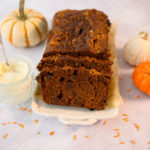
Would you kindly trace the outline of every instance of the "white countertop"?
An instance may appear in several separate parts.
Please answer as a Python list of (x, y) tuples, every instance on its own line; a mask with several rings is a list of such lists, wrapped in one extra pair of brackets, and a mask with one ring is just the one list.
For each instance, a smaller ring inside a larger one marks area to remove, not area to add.
[[(120, 108), (120, 114), (114, 119), (107, 120), (107, 124), (103, 125), (104, 121), (100, 121), (92, 126), (71, 126), (69, 127), (59, 122), (57, 119), (44, 117), (25, 111), (18, 110), (19, 107), (8, 106), (0, 105), (0, 150), (61, 150), (126, 150), (146, 150), (150, 149), (150, 144), (147, 143), (150, 141), (150, 97), (142, 93), (133, 86), (131, 76), (133, 68), (124, 62), (122, 58), (122, 52), (121, 48), (128, 39), (134, 36), (144, 29), (150, 33), (150, 11), (149, 7), (150, 3), (148, 0), (128, 0), (124, 1), (116, 0), (66, 0), (31, 0), (33, 1), (26, 0), (26, 7), (33, 8), (42, 12), (49, 21), (56, 11), (67, 8), (74, 9), (96, 8), (105, 12), (109, 16), (111, 21), (118, 19), (120, 22), (120, 26), (116, 38), (116, 44), (118, 49), (119, 65), (119, 76), (124, 79), (120, 81), (120, 89), (121, 95), (126, 101)], [(34, 61), (34, 65), (36, 66), (41, 57), (44, 42), (37, 47), (21, 49), (22, 48), (16, 48), (5, 42), (5, 47), (7, 50), (8, 55), (25, 55), (29, 57)], [(19, 0), (1, 0), (0, 9), (0, 22), (4, 17), (5, 15), (18, 7)], [(122, 114), (127, 114), (129, 119), (128, 123), (124, 121)], [(114, 136), (117, 134), (116, 128), (119, 128), (120, 136), (116, 138)], [(24, 128), (22, 128), (18, 125), (13, 124), (13, 122), (24, 124)], [(135, 128), (134, 123), (138, 124), (140, 127), (139, 131)], [(52, 131), (56, 133), (52, 136), (48, 135)], [(77, 136), (76, 140), (72, 139), (75, 133)], [(130, 140), (134, 140), (137, 144), (132, 144)], [(7, 138), (2, 138), (6, 133), (8, 134)], [(34, 120), (38, 120), (38, 122), (34, 124)], [(123, 141), (126, 144), (119, 144)], [(127, 91), (131, 88), (131, 92)], [(140, 98), (136, 98), (139, 94)], [(40, 131), (40, 135), (36, 133)], [(6, 123), (6, 126), (1, 124)], [(89, 135), (89, 138), (84, 137)], [(12, 124), (8, 124), (9, 121)], [(28, 104), (30, 105), (31, 101)], [(28, 109), (30, 109), (29, 105)]]

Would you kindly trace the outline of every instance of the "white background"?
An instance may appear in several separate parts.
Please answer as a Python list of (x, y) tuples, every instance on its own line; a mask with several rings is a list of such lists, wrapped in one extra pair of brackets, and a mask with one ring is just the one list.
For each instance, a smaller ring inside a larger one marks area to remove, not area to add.
[[(149, 32), (150, 30), (150, 4), (149, 0), (83, 0), (26, 0), (26, 7), (38, 10), (45, 16), (48, 21), (52, 18), (55, 12), (59, 10), (68, 8), (73, 9), (95, 8), (104, 11), (109, 17), (111, 21), (118, 19), (120, 23), (116, 38), (116, 42), (119, 60), (119, 75), (124, 79), (120, 81), (120, 91), (123, 98), (127, 100), (120, 108), (120, 113), (118, 117), (108, 120), (106, 125), (102, 125), (104, 121), (100, 121), (92, 126), (72, 126), (68, 127), (61, 123), (56, 119), (49, 118), (32, 114), (31, 116), (26, 110), (25, 112), (18, 110), (18, 107), (0, 105), (0, 150), (50, 150), (105, 150), (146, 150), (150, 149), (150, 144), (147, 143), (150, 141), (150, 96), (143, 94), (133, 86), (132, 81), (129, 77), (132, 74), (133, 68), (124, 62), (122, 58), (122, 51), (121, 49), (127, 40), (137, 34), (141, 31), (145, 30)], [(31, 58), (36, 66), (41, 57), (44, 42), (40, 45), (33, 48), (16, 48), (5, 42), (5, 46), (8, 55), (25, 55)], [(11, 11), (18, 8), (19, 0), (0, 0), (0, 21)], [(15, 121), (24, 124), (24, 129), (17, 125), (9, 124), (3, 127), (2, 123), (13, 122)], [(122, 115), (123, 113), (128, 114), (129, 122), (125, 122)], [(120, 132), (120, 137), (114, 138), (116, 134), (115, 128), (119, 128)], [(137, 123), (140, 127), (140, 132), (134, 127), (134, 123)], [(77, 141), (73, 140), (73, 134), (77, 134)], [(49, 136), (49, 132), (54, 131), (56, 132), (53, 136)], [(4, 140), (3, 138), (4, 133), (8, 133), (8, 137)], [(135, 145), (130, 142), (131, 139), (135, 140), (136, 144)], [(39, 120), (37, 124), (33, 123), (35, 119)], [(125, 141), (125, 144), (121, 145), (121, 141)], [(136, 98), (137, 95), (141, 95), (139, 99)], [(132, 92), (126, 92), (130, 88)], [(40, 135), (36, 134), (40, 130)], [(84, 138), (87, 134), (89, 138)]]

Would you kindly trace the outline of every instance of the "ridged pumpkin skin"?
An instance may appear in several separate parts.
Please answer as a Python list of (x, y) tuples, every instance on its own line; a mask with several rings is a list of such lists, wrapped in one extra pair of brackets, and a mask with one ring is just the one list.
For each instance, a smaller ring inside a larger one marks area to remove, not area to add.
[(25, 20), (21, 20), (19, 17), (19, 11), (14, 11), (5, 17), (1, 24), (1, 27), (0, 27), (3, 38), (5, 39), (12, 44), (18, 47), (25, 47), (34, 46), (38, 44), (44, 40), (47, 34), (48, 28), (47, 22), (41, 13), (32, 9), (25, 9), (24, 14), (26, 15), (27, 19)]
[(138, 88), (143, 92), (149, 95), (150, 95), (150, 61), (146, 61), (148, 62), (144, 62), (138, 65), (135, 69), (133, 73), (133, 79), (134, 85)]

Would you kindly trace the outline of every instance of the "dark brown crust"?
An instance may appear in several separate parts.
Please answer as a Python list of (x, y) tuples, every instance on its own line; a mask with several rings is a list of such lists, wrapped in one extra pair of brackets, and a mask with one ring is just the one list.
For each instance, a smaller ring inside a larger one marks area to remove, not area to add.
[(72, 53), (77, 53), (82, 54), (87, 53), (89, 56), (97, 54), (97, 56), (102, 54), (109, 55), (108, 48), (108, 34), (110, 26), (110, 24), (108, 18), (103, 12), (95, 10), (95, 9), (90, 10), (86, 9), (88, 10), (80, 10), (82, 11), (74, 10), (68, 10), (60, 11), (54, 16), (52, 28), (48, 36), (47, 41), (47, 47), (44, 56), (49, 55), (51, 55), (51, 53)]
[[(86, 69), (82, 67), (78, 68), (66, 67), (63, 68), (54, 68), (50, 70), (46, 69), (41, 72), (39, 76), (37, 76), (37, 79), (41, 86), (43, 98), (44, 102), (48, 104), (60, 105), (69, 106), (82, 107), (90, 109), (96, 109), (98, 110), (103, 109), (107, 101), (109, 86), (111, 78), (100, 74), (91, 69)], [(89, 88), (85, 88), (85, 84), (87, 87)]]
[(83, 67), (89, 69), (94, 69), (100, 72), (105, 72), (111, 75), (111, 69), (112, 61), (108, 60), (99, 60), (95, 58), (91, 58), (87, 56), (85, 57), (74, 57), (67, 55), (57, 55), (53, 56), (50, 56), (46, 58), (43, 58), (37, 67), (37, 68), (40, 72), (43, 68), (47, 67), (51, 68), (56, 66), (61, 67), (67, 66), (78, 67)]
[[(43, 54), (43, 58), (49, 57), (50, 56), (54, 56), (59, 54), (64, 55), (69, 55), (74, 57), (85, 56), (86, 57), (87, 56), (96, 58), (102, 60), (108, 60), (110, 56), (111, 56), (110, 51), (109, 49), (105, 50), (103, 51), (105, 52), (98, 54), (94, 54), (89, 51), (76, 51), (78, 52), (74, 51), (66, 51), (68, 50), (64, 51), (55, 51), (47, 52)], [(46, 48), (46, 49), (50, 49), (48, 44)]]

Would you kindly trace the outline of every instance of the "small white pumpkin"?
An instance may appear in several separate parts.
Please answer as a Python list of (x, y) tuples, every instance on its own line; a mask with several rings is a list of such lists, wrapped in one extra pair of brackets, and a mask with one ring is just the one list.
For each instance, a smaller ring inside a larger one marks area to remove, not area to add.
[(20, 0), (19, 11), (17, 10), (14, 11), (5, 17), (1, 24), (1, 28), (0, 28), (3, 38), (5, 39), (12, 44), (18, 47), (25, 47), (34, 46), (38, 44), (44, 40), (47, 34), (48, 28), (47, 22), (41, 13), (32, 9), (25, 9), (24, 11), (24, 0)]
[(123, 57), (125, 61), (132, 65), (137, 65), (142, 62), (146, 61), (150, 61), (150, 39), (147, 32), (140, 32), (137, 36), (130, 40), (126, 43), (123, 49)]

